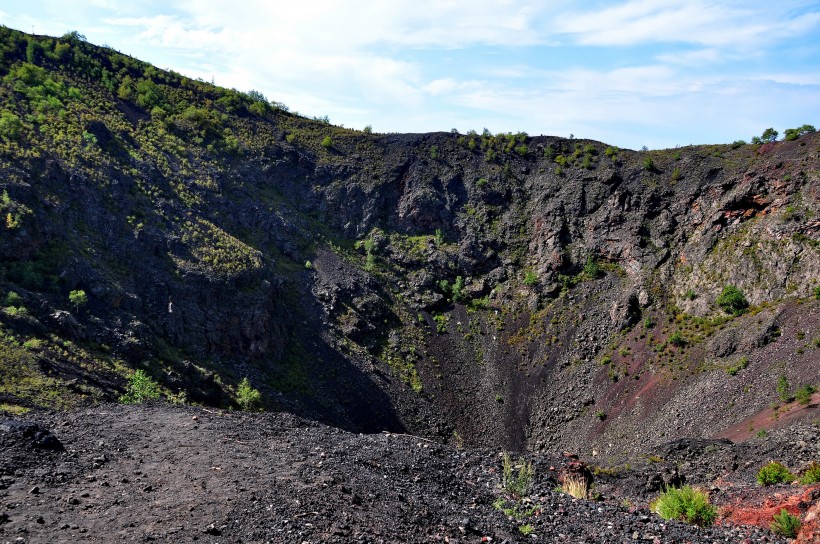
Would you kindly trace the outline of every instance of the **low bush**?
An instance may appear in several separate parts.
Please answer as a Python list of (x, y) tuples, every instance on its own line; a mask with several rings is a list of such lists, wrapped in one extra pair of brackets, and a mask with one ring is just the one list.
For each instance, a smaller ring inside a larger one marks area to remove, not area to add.
[(502, 484), (505, 491), (510, 494), (517, 497), (521, 497), (527, 494), (530, 490), (534, 474), (534, 469), (532, 464), (521, 458), (514, 464), (511, 457), (508, 453), (504, 453), (502, 462), (503, 476)]
[(788, 468), (776, 461), (772, 461), (761, 468), (757, 476), (757, 480), (759, 484), (766, 486), (782, 483), (791, 483), (795, 478)]
[(748, 367), (748, 359), (746, 356), (742, 356), (737, 363), (727, 368), (726, 371), (730, 376), (735, 376), (739, 371), (744, 369)]
[(531, 271), (527, 271), (524, 276), (523, 283), (528, 286), (532, 286), (533, 285), (538, 281), (538, 277), (535, 273)]
[(800, 476), (798, 480), (800, 484), (805, 485), (810, 485), (816, 483), (820, 483), (820, 463), (813, 461), (803, 472)]
[(156, 399), (160, 397), (160, 385), (153, 380), (142, 370), (137, 370), (129, 379), (129, 383), (125, 394), (118, 398), (120, 402), (126, 404), (137, 404)]
[(799, 404), (804, 405), (808, 405), (811, 400), (813, 393), (817, 390), (811, 385), (806, 384), (796, 390), (794, 395), (795, 399)]
[(681, 347), (686, 344), (686, 340), (680, 331), (676, 330), (671, 334), (668, 341), (677, 347)]
[(786, 509), (781, 509), (779, 514), (774, 515), (773, 520), (770, 525), (770, 529), (775, 533), (783, 536), (787, 538), (795, 538), (801, 526), (801, 520), (796, 516), (789, 514)]
[(256, 411), (260, 409), (262, 404), (260, 392), (252, 387), (248, 378), (243, 378), (238, 385), (237, 390), (237, 402), (242, 410), (247, 411)]
[(727, 313), (737, 316), (741, 315), (749, 305), (747, 300), (741, 291), (736, 287), (732, 285), (726, 285), (723, 290), (716, 300), (716, 304), (722, 308)]
[(789, 402), (792, 397), (790, 393), (790, 386), (787, 377), (783, 373), (779, 378), (776, 387), (777, 394), (779, 399), (784, 402)]
[(6, 296), (6, 305), (9, 306), (19, 307), (23, 305), (22, 297), (17, 293), (13, 291), (9, 291)]
[(705, 492), (690, 486), (685, 486), (681, 488), (671, 488), (662, 493), (652, 505), (652, 509), (662, 517), (669, 520), (680, 520), (703, 527), (711, 526), (717, 518), (717, 509), (710, 504), (708, 496)]

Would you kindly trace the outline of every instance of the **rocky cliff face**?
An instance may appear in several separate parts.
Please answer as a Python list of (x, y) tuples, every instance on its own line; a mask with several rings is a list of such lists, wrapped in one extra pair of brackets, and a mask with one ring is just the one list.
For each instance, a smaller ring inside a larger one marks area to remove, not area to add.
[[(610, 455), (683, 436), (751, 435), (765, 428), (818, 417), (816, 404), (799, 405), (789, 401), (800, 386), (820, 386), (820, 301), (820, 135), (761, 145), (698, 146), (647, 152), (620, 150), (594, 141), (511, 135), (469, 134), (373, 135), (306, 119), (251, 96), (183, 78), (70, 37), (42, 39), (2, 29), (2, 102), (0, 294), (7, 299), (0, 321), (0, 402), (7, 407), (62, 406), (118, 397), (131, 370), (143, 367), (175, 399), (208, 404), (231, 404), (240, 378), (248, 377), (271, 409), (287, 409), (353, 430), (408, 430), (459, 442), (518, 448), (562, 447)], [(733, 316), (715, 303), (727, 285), (738, 287), (750, 306)], [(759, 420), (774, 401), (790, 418)], [(89, 303), (73, 307), (67, 295), (84, 290)], [(784, 375), (788, 391), (777, 393)]]

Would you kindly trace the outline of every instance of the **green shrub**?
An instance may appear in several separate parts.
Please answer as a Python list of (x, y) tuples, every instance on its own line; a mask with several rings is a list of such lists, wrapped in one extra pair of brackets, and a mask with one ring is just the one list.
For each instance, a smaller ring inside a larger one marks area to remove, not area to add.
[(330, 136), (325, 136), (325, 137), (321, 142), (322, 147), (326, 148), (330, 148), (334, 145)]
[(643, 165), (644, 169), (651, 172), (655, 170), (655, 167), (654, 162), (651, 157), (646, 157), (644, 160)]
[(447, 332), (447, 325), (448, 319), (446, 315), (441, 314), (439, 315), (433, 315), (433, 319), (436, 324), (437, 333), (443, 334)]
[(680, 169), (676, 167), (673, 171), (671, 176), (671, 180), (674, 181), (678, 181), (681, 177), (682, 175)]
[(457, 277), (451, 289), (451, 297), (454, 302), (459, 303), (465, 301), (464, 288), (464, 281), (461, 275)]
[(583, 274), (585, 278), (591, 280), (595, 279), (599, 276), (600, 270), (599, 266), (597, 262), (592, 256), (588, 256), (583, 270)]
[(19, 307), (23, 305), (22, 297), (17, 293), (13, 291), (9, 291), (6, 296), (5, 302), (7, 306)]
[(503, 453), (503, 479), (502, 483), (504, 490), (514, 496), (521, 497), (526, 495), (530, 490), (534, 474), (534, 469), (532, 464), (521, 458), (514, 464), (509, 453)]
[(524, 276), (523, 283), (528, 286), (532, 286), (533, 285), (537, 282), (538, 278), (536, 274), (532, 271), (527, 271)]
[(801, 136), (805, 134), (811, 133), (816, 131), (815, 127), (809, 124), (805, 124), (801, 126), (802, 127), (786, 129), (784, 133), (784, 139), (788, 141), (796, 140)]
[(794, 395), (796, 401), (801, 405), (808, 405), (811, 400), (813, 393), (817, 390), (811, 385), (807, 384), (797, 389)]
[(727, 313), (737, 316), (741, 315), (749, 305), (748, 301), (740, 290), (736, 287), (732, 285), (726, 285), (723, 290), (716, 300), (716, 304), (722, 308)]
[(80, 306), (84, 305), (88, 302), (88, 298), (84, 290), (72, 290), (69, 294), (69, 299), (70, 303), (74, 305), (76, 311), (79, 311)]
[(260, 409), (262, 404), (260, 392), (252, 387), (247, 377), (241, 380), (237, 388), (237, 402), (242, 410), (247, 411), (256, 411)]
[(787, 538), (795, 538), (797, 535), (801, 526), (801, 523), (799, 518), (788, 513), (787, 509), (781, 509), (779, 514), (774, 515), (773, 520), (770, 525), (770, 529), (775, 533), (783, 536)]
[(820, 462), (812, 461), (809, 465), (803, 472), (800, 476), (798, 480), (800, 484), (804, 485), (808, 485), (816, 483), (820, 483)]
[(776, 390), (781, 401), (787, 402), (791, 400), (791, 396), (789, 392), (790, 388), (788, 380), (784, 373), (779, 378), (777, 383)]
[(437, 229), (435, 230), (434, 239), (436, 246), (440, 246), (444, 244), (444, 237), (443, 233), (441, 229)]
[(790, 483), (795, 479), (794, 475), (789, 471), (787, 467), (776, 461), (772, 461), (760, 469), (757, 476), (757, 480), (759, 484), (766, 486), (782, 483)]
[(0, 113), (0, 136), (10, 140), (15, 140), (19, 138), (22, 127), (22, 123), (18, 116), (8, 111), (4, 111)]
[(779, 133), (771, 127), (765, 130), (760, 137), (753, 137), (752, 142), (755, 143), (767, 143), (776, 141)]
[(671, 334), (669, 338), (669, 342), (678, 347), (683, 347), (686, 343), (686, 341), (682, 334), (678, 329)]
[(748, 367), (748, 359), (746, 356), (742, 356), (735, 365), (730, 366), (726, 369), (727, 373), (731, 376), (735, 376), (739, 371), (744, 369)]
[(125, 394), (118, 398), (120, 402), (126, 404), (136, 404), (159, 398), (160, 396), (160, 386), (147, 375), (144, 371), (140, 369), (135, 372), (129, 379), (129, 383)]
[(717, 509), (710, 504), (708, 496), (705, 492), (690, 486), (685, 486), (681, 488), (672, 488), (662, 493), (652, 505), (652, 509), (662, 517), (669, 520), (680, 520), (703, 527), (712, 525), (717, 517)]

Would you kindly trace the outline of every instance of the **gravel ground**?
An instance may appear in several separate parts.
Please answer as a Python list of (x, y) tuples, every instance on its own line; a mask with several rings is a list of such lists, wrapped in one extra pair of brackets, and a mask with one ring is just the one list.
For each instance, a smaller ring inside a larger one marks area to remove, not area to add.
[[(558, 473), (569, 458), (560, 454), (534, 456), (535, 474), (531, 490), (519, 507), (520, 519), (505, 514), (495, 504), (502, 498), (499, 451), (457, 449), (409, 435), (350, 433), (281, 413), (245, 414), (156, 404), (137, 406), (106, 405), (83, 411), (32, 413), (0, 426), (0, 542), (117, 542), (170, 541), (181, 542), (510, 542), (786, 542), (759, 527), (721, 526), (705, 529), (660, 519), (634, 498), (634, 504), (613, 495), (597, 501), (578, 500), (556, 491)], [(48, 434), (37, 434), (31, 423), (52, 431), (64, 449), (49, 449)]]

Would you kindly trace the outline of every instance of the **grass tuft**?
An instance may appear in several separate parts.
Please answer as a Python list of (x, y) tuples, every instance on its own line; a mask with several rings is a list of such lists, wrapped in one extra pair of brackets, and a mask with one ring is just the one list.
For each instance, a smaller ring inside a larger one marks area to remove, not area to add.
[(708, 494), (701, 490), (690, 486), (685, 486), (681, 488), (672, 488), (662, 493), (651, 506), (653, 510), (665, 519), (681, 520), (701, 527), (711, 526), (717, 518), (717, 509), (709, 503)]

